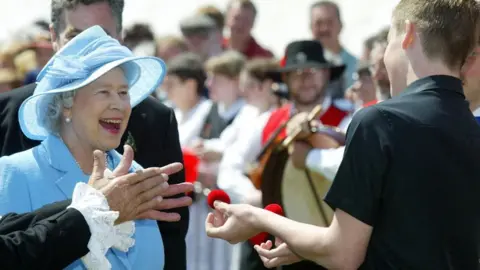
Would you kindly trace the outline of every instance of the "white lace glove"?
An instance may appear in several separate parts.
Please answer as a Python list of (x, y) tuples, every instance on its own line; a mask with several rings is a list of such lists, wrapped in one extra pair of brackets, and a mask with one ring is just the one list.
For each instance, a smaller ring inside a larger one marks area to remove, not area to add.
[(90, 229), (91, 237), (88, 243), (88, 248), (90, 252), (81, 259), (87, 269), (106, 270), (111, 269), (111, 265), (105, 256), (109, 248), (113, 247), (125, 252), (134, 245), (133, 235), (135, 230), (135, 225), (133, 221), (127, 222), (114, 226), (114, 222), (118, 218), (119, 213), (115, 211), (111, 211), (105, 196), (99, 191), (85, 183), (77, 183), (73, 193), (71, 205), (67, 208), (73, 208), (79, 211), (85, 219)]

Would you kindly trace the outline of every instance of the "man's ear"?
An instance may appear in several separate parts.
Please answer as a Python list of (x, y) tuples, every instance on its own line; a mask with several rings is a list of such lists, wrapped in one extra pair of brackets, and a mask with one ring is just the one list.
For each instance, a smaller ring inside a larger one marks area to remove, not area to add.
[(474, 66), (477, 61), (480, 61), (480, 59), (478, 59), (480, 56), (480, 46), (477, 46), (469, 55), (466, 59), (464, 64), (463, 65), (461, 70), (461, 74), (464, 76), (469, 73), (469, 72)]
[(405, 50), (409, 48), (415, 41), (415, 36), (416, 38), (415, 31), (415, 27), (409, 20), (405, 21), (405, 34), (404, 38), (402, 42), (402, 48)]

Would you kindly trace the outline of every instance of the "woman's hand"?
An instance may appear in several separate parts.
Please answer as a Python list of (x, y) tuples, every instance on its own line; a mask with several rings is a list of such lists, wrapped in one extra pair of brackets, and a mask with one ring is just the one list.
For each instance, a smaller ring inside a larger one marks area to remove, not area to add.
[(92, 174), (89, 181), (89, 185), (93, 186), (103, 186), (99, 189), (105, 196), (111, 209), (119, 212), (119, 216), (115, 223), (119, 224), (128, 221), (140, 218), (147, 218), (170, 221), (172, 219), (177, 220), (178, 213), (162, 213), (165, 215), (159, 215), (157, 208), (158, 204), (163, 200), (163, 194), (169, 190), (168, 180), (168, 176), (181, 170), (183, 167), (181, 163), (174, 163), (161, 168), (152, 168), (144, 169), (131, 173), (125, 174), (129, 169), (133, 160), (133, 150), (127, 146), (126, 151), (119, 166), (112, 173), (107, 182), (100, 185), (96, 182), (105, 182), (105, 157), (104, 153), (98, 150), (94, 152), (94, 166)]
[(279, 267), (277, 266), (293, 264), (302, 260), (302, 259), (296, 255), (289, 249), (288, 245), (278, 238), (276, 238), (275, 243), (276, 247), (272, 250), (273, 244), (270, 240), (265, 243), (263, 243), (254, 247), (263, 262), (265, 267), (270, 268)]

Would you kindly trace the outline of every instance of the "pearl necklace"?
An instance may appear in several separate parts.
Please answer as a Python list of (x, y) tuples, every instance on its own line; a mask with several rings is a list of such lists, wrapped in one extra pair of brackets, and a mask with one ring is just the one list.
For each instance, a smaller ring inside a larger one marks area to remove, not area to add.
[[(108, 168), (109, 168), (108, 165), (109, 165), (108, 162), (110, 159), (110, 155), (107, 153), (103, 154), (105, 155), (105, 167)], [(82, 168), (79, 163), (75, 158), (72, 153), (71, 153), (74, 160), (76, 164), (83, 173), (84, 173), (82, 169)], [(62, 142), (67, 148), (68, 150), (68, 148), (67, 144), (63, 141), (63, 137), (62, 139), (60, 135), (59, 137)]]

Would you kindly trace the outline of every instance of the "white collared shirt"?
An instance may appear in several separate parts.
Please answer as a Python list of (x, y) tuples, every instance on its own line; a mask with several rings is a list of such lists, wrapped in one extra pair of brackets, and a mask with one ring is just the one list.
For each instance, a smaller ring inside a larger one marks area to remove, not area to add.
[(480, 107), (478, 108), (473, 111), (473, 115), (476, 117), (480, 117)]
[(204, 147), (209, 150), (212, 150), (218, 152), (224, 152), (225, 148), (231, 145), (236, 141), (243, 129), (253, 122), (260, 114), (259, 110), (255, 107), (249, 104), (245, 104), (240, 110), (236, 116), (234, 120), (221, 134), (219, 138), (210, 139), (204, 141)]
[(188, 146), (194, 142), (194, 140), (198, 138), (200, 134), (206, 119), (209, 113), (213, 103), (209, 100), (205, 99), (201, 99), (188, 113), (184, 113), (177, 108), (174, 109), (176, 119), (178, 124), (179, 138), (181, 146), (184, 147)]

